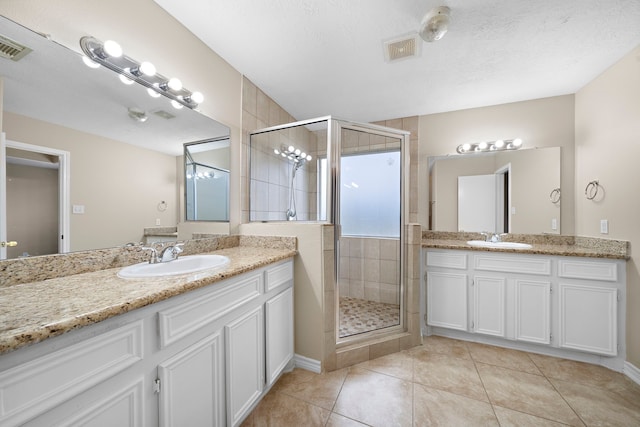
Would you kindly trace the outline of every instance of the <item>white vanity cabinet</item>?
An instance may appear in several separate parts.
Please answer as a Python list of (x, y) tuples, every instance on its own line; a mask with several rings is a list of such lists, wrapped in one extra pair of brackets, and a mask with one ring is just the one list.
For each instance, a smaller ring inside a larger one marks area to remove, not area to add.
[(195, 290), (0, 356), (0, 426), (26, 425), (31, 426), (69, 425), (96, 426), (238, 426), (293, 359), (293, 261), (286, 260)]
[(499, 344), (500, 340), (509, 340), (511, 346), (532, 349), (530, 344), (605, 356), (619, 356), (619, 343), (624, 342), (622, 309), (626, 282), (624, 260), (569, 257), (482, 251), (428, 249), (423, 251), (426, 289), (426, 326), (437, 333), (489, 343)]

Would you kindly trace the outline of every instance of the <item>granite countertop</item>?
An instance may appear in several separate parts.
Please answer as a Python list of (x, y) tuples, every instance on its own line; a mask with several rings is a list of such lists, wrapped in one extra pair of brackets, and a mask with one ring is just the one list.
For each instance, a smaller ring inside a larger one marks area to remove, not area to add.
[(611, 259), (629, 259), (629, 243), (626, 241), (570, 236), (536, 235), (509, 235), (503, 240), (531, 244), (532, 248), (526, 249), (474, 247), (467, 244), (466, 240), (485, 240), (481, 235), (472, 233), (434, 232), (423, 232), (421, 245), (425, 248), (430, 248), (513, 253), (600, 258)]
[(116, 276), (121, 267), (101, 270), (4, 287), (0, 287), (0, 355), (77, 328), (102, 321), (114, 316), (164, 300), (191, 290), (197, 289), (296, 255), (296, 250), (290, 247), (274, 247), (237, 246), (208, 252), (229, 257), (230, 263), (225, 269), (211, 273), (199, 273), (159, 278), (123, 279)]

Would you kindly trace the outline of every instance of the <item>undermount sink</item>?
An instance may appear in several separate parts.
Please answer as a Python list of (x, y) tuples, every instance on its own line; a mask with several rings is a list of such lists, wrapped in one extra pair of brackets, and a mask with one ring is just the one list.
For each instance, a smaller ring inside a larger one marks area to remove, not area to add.
[(147, 262), (136, 264), (123, 268), (118, 272), (118, 276), (122, 278), (148, 278), (177, 275), (222, 269), (228, 265), (230, 261), (228, 257), (220, 255), (193, 255), (189, 256), (185, 256), (169, 262), (157, 263), (151, 264)]
[(532, 248), (532, 245), (526, 243), (512, 242), (506, 242), (502, 241), (498, 242), (485, 241), (481, 240), (471, 240), (466, 242), (468, 245), (476, 247), (494, 248), (511, 249), (528, 249)]

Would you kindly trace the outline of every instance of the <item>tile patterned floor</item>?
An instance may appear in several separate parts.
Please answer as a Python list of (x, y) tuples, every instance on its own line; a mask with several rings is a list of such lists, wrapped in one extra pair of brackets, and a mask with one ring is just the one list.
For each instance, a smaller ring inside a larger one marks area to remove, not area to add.
[(340, 311), (340, 338), (374, 330), (399, 324), (399, 305), (382, 303), (347, 297), (340, 297), (340, 301), (339, 305)]
[(338, 427), (377, 426), (616, 426), (624, 427), (640, 426), (640, 386), (623, 375), (599, 366), (473, 343), (432, 336), (425, 339), (423, 346), (362, 363), (349, 368), (323, 374), (316, 374), (299, 369), (283, 375), (243, 424), (244, 427), (274, 426), (315, 426)]

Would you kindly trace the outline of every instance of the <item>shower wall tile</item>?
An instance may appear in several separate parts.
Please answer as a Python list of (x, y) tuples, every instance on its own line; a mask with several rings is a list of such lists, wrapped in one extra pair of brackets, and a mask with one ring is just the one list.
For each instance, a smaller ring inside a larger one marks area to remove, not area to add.
[(376, 281), (375, 282), (365, 281), (364, 284), (364, 299), (368, 301), (380, 302), (380, 283)]
[(257, 104), (256, 117), (260, 120), (264, 122), (269, 122), (269, 99), (265, 93), (261, 90), (257, 88)]
[(364, 239), (364, 258), (367, 259), (376, 259), (374, 260), (380, 259), (380, 239)]
[(364, 288), (364, 281), (360, 280), (353, 280), (353, 279), (349, 281), (349, 296), (353, 298), (355, 298), (364, 299), (365, 295)]
[(397, 260), (399, 252), (398, 249), (398, 241), (391, 239), (381, 239), (380, 242), (380, 258), (387, 260)]
[(386, 260), (382, 259), (380, 262), (380, 283), (393, 284), (398, 284), (398, 274), (397, 270), (398, 262), (397, 260)]

